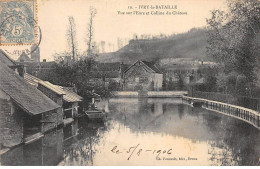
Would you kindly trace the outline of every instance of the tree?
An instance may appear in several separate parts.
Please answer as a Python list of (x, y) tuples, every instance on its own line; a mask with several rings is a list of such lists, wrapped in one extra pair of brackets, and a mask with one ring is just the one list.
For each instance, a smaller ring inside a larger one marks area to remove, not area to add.
[(207, 54), (218, 62), (219, 62), (225, 73), (236, 72), (242, 76), (246, 77), (248, 84), (253, 84), (257, 74), (256, 73), (255, 69), (259, 67), (257, 64), (257, 60), (259, 57), (259, 44), (257, 39), (259, 39), (260, 15), (260, 4), (258, 0), (239, 0), (235, 1), (227, 0), (228, 8), (227, 12), (216, 10), (212, 11), (212, 17), (206, 21), (209, 29), (208, 34), (208, 39)]
[(67, 31), (67, 38), (69, 47), (71, 50), (71, 56), (73, 61), (75, 61), (77, 54), (77, 48), (76, 33), (76, 27), (74, 19), (72, 16), (69, 16), (69, 25)]
[(93, 57), (93, 44), (94, 28), (94, 18), (97, 12), (97, 10), (95, 8), (91, 7), (90, 8), (90, 16), (88, 26), (87, 39), (88, 37), (87, 42), (88, 47), (87, 50), (87, 56), (89, 57)]
[(223, 91), (221, 92), (226, 93), (227, 85), (227, 75), (223, 73), (219, 73), (216, 77), (217, 79), (216, 84), (217, 82), (218, 91)]

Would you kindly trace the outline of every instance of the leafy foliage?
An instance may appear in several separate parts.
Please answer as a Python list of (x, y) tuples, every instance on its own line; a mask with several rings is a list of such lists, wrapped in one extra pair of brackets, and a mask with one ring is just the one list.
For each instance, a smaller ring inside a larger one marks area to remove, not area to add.
[[(258, 0), (239, 0), (235, 1), (227, 0), (228, 8), (227, 12), (216, 10), (212, 11), (212, 17), (206, 20), (209, 28), (208, 35), (208, 41), (207, 52), (208, 56), (213, 58), (220, 63), (220, 71), (223, 67), (223, 74), (219, 74), (217, 82), (219, 86), (227, 85), (227, 78), (229, 73), (234, 72), (245, 79), (246, 84), (243, 85), (252, 88), (253, 85), (257, 86), (255, 79), (257, 78), (257, 73), (260, 67), (259, 64), (259, 53), (260, 48), (259, 44), (260, 22), (260, 4)], [(238, 93), (245, 93), (240, 90), (246, 90), (244, 86), (244, 89), (237, 89)]]

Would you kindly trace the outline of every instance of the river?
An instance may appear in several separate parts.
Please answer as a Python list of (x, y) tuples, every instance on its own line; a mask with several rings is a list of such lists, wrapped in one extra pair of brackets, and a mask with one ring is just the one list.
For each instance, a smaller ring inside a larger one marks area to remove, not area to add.
[(49, 132), (41, 139), (30, 144), (16, 147), (1, 156), (1, 165), (72, 165), (80, 166), (85, 165), (260, 165), (260, 131), (245, 122), (223, 115), (200, 108), (194, 108), (186, 104), (183, 104), (181, 99), (161, 99), (114, 98), (98, 102), (98, 107), (103, 108), (108, 114), (105, 122), (91, 122), (84, 118), (76, 119), (71, 125)]

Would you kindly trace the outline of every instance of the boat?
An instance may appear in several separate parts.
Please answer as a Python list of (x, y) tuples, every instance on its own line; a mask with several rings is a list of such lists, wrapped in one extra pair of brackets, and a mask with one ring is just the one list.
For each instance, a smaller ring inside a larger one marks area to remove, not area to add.
[(86, 110), (85, 113), (88, 118), (92, 120), (103, 120), (106, 116), (104, 111), (96, 109), (89, 109), (91, 110)]
[(104, 120), (106, 116), (105, 112), (104, 110), (100, 110), (97, 108), (95, 103), (100, 96), (101, 95), (96, 94), (93, 89), (91, 96), (92, 96), (92, 102), (89, 106), (88, 110), (86, 110), (84, 111), (88, 119), (93, 120)]

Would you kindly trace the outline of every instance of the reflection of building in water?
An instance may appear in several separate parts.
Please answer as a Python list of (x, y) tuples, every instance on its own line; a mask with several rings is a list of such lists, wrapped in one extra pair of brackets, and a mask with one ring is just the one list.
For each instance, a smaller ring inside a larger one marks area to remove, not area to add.
[(63, 128), (64, 132), (64, 141), (66, 141), (72, 138), (73, 137), (77, 136), (79, 134), (78, 131), (78, 119), (75, 119), (71, 124), (67, 125)]
[(130, 128), (139, 130), (142, 129), (142, 130), (153, 123), (158, 118), (163, 115), (164, 111), (164, 106), (162, 102), (153, 102), (149, 99), (141, 98), (143, 99), (124, 99), (125, 103), (120, 103), (120, 99), (118, 103), (116, 102), (119, 100), (115, 100), (113, 99), (109, 101), (116, 107), (112, 106), (111, 105), (110, 109), (112, 112), (114, 107), (118, 110), (114, 111), (118, 114), (113, 114), (113, 117), (125, 124), (131, 126)]
[(50, 131), (42, 138), (36, 141), (26, 145), (20, 146), (8, 151), (1, 155), (0, 162), (1, 165), (34, 165), (38, 166), (61, 165), (93, 165), (93, 158), (96, 151), (96, 147), (99, 143), (103, 132), (105, 128), (104, 123), (86, 122), (86, 119), (80, 119), (80, 125), (76, 119), (72, 124), (71, 124), (57, 130)]
[(35, 165), (39, 166), (44, 165), (42, 166), (57, 165), (63, 158), (63, 129), (59, 129), (48, 133), (41, 139), (34, 142), (33, 143), (15, 148), (2, 155), (0, 160), (2, 165)]
[(97, 150), (96, 146), (99, 144), (102, 132), (104, 128), (104, 123), (91, 122), (87, 122), (83, 119), (79, 119), (79, 131), (80, 135), (77, 137), (72, 139), (68, 139), (63, 143), (66, 145), (70, 145), (68, 146), (64, 146), (64, 160), (58, 165), (82, 165), (80, 166), (89, 165), (93, 165), (93, 158)]

